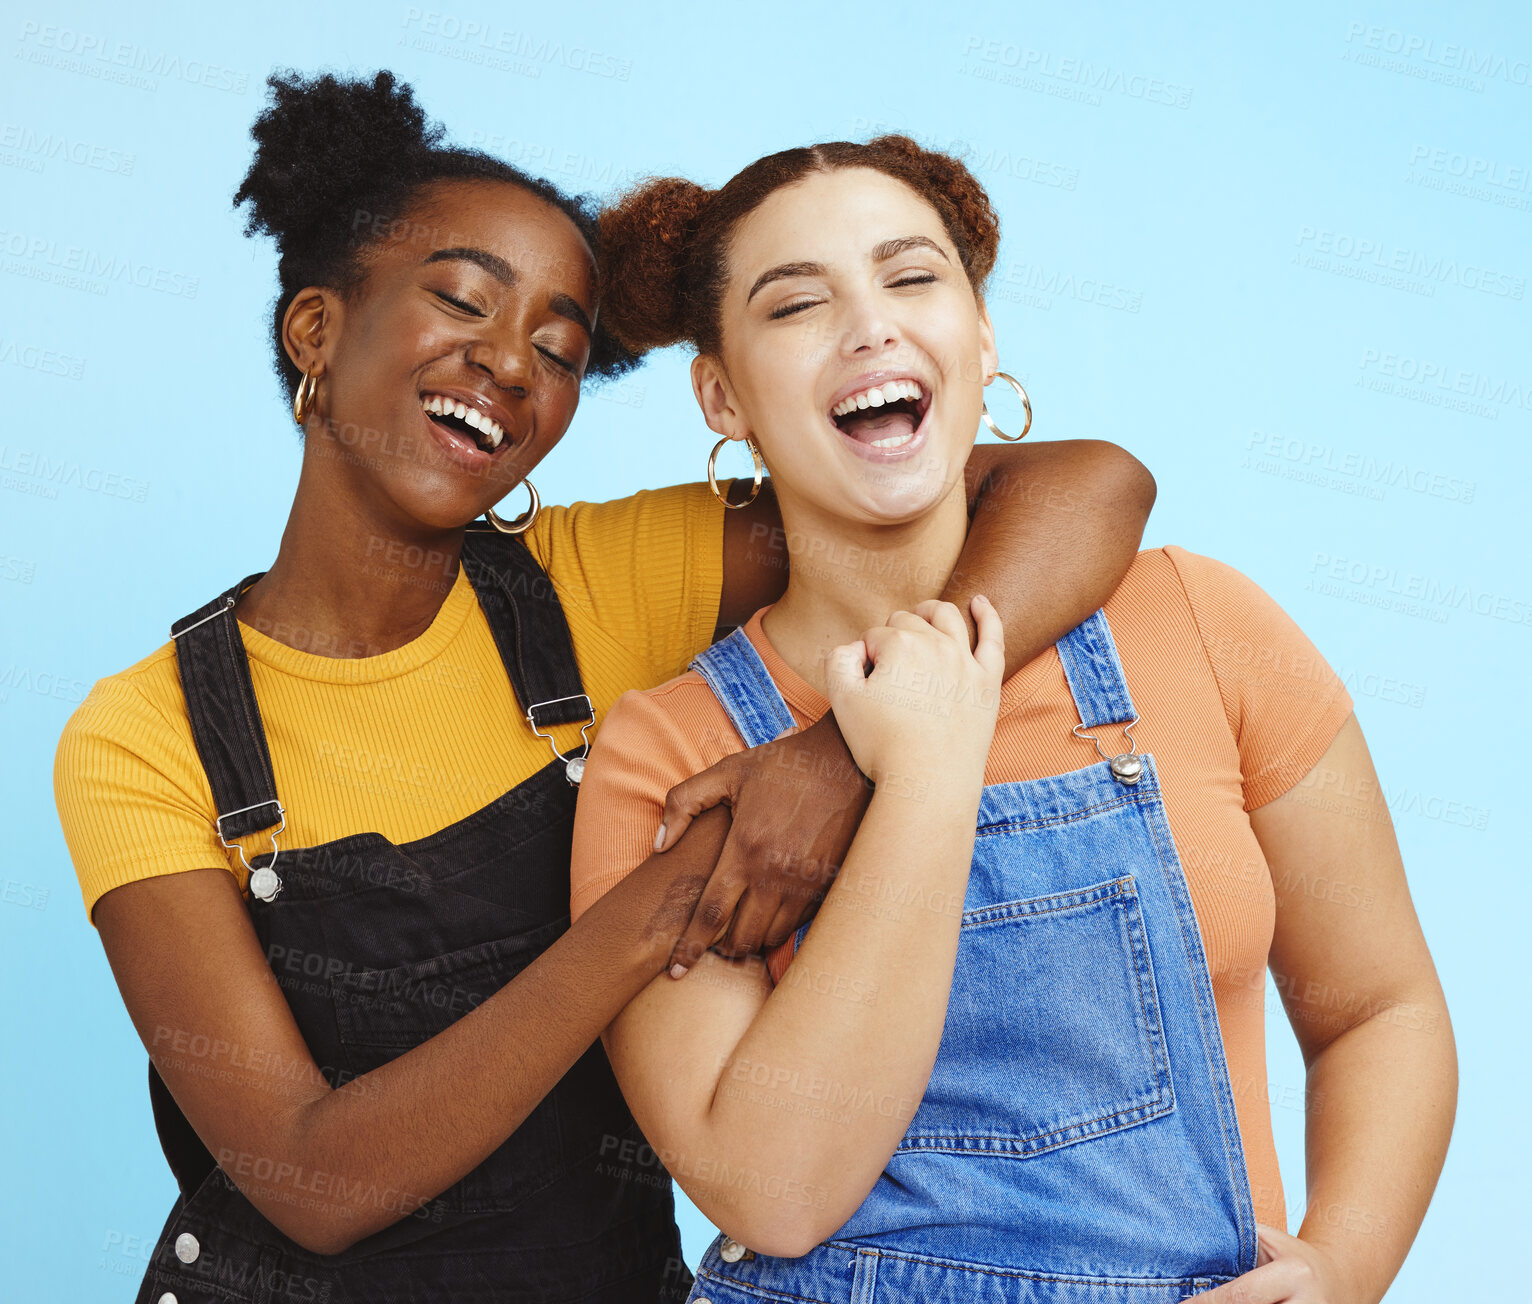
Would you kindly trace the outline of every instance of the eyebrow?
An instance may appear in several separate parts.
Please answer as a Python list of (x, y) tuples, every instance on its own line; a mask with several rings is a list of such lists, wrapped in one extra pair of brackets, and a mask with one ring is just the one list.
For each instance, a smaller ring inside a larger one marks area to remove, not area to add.
[[(482, 268), (507, 287), (515, 286), (519, 279), (516, 269), (503, 258), (489, 251), (473, 247), (453, 247), (434, 251), (422, 261), (426, 264), (445, 261), (467, 261)], [(593, 326), (589, 316), (577, 301), (569, 295), (560, 293), (554, 296), (550, 303), (551, 310), (556, 314), (574, 322), (589, 335), (593, 335)]]
[(514, 286), (518, 280), (517, 272), (506, 260), (488, 251), (472, 247), (454, 247), (436, 250), (422, 261), (427, 264), (444, 261), (461, 260), (476, 264), (507, 286)]
[(565, 294), (558, 294), (550, 301), (550, 308), (557, 314), (564, 317), (582, 327), (588, 336), (593, 336), (593, 325), (586, 313), (576, 300)]
[[(777, 280), (800, 276), (823, 275), (826, 269), (823, 264), (815, 262), (796, 262), (781, 264), (762, 273), (753, 284), (747, 296), (747, 304), (760, 289)], [(937, 243), (926, 236), (912, 235), (883, 241), (872, 249), (873, 262), (883, 262), (913, 248), (922, 247), (932, 249), (946, 261), (951, 261)]]

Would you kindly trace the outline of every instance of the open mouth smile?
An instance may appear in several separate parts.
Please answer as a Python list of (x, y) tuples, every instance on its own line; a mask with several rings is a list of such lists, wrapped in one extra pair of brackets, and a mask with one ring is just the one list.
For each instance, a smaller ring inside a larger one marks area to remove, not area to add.
[(932, 403), (931, 391), (915, 376), (898, 375), (890, 377), (868, 377), (856, 383), (857, 387), (841, 395), (831, 406), (827, 414), (831, 423), (859, 455), (877, 461), (895, 460), (910, 455), (925, 443), (928, 416)]
[(493, 456), (499, 450), (511, 447), (513, 441), (507, 438), (507, 427), (500, 419), (464, 400), (463, 396), (428, 390), (420, 396), (421, 408), (442, 442), (455, 451)]

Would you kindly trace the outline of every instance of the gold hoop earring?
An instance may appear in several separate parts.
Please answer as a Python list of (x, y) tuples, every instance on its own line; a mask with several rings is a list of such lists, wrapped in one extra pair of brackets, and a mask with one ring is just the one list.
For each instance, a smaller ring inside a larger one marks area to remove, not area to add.
[(1029, 398), (1021, 383), (1009, 374), (997, 371), (995, 377), (1005, 380), (1019, 395), (1025, 407), (1026, 418), (1023, 430), (1018, 435), (1007, 435), (995, 423), (988, 412), (986, 402), (981, 409), (981, 419), (993, 434), (1004, 441), (1013, 442), (1023, 439), (1029, 431), (1032, 423), (1032, 410)]
[(303, 427), (307, 419), (312, 413), (314, 403), (317, 396), (317, 387), (318, 371), (305, 372), (294, 395), (293, 402), (293, 415), (298, 426)]
[(505, 521), (492, 509), (487, 509), (485, 515), (492, 526), (503, 534), (519, 534), (525, 531), (532, 523), (540, 509), (540, 497), (529, 479), (523, 481), (529, 491), (531, 500), (530, 508), (521, 516), (510, 522)]
[(726, 443), (733, 442), (727, 437), (720, 439), (711, 452), (707, 465), (708, 480), (711, 491), (723, 504), (726, 509), (734, 509), (744, 507), (754, 500), (758, 494), (762, 483), (764, 465), (758, 450), (751, 439), (746, 435), (745, 443), (751, 454), (754, 465), (754, 477), (751, 495), (739, 503), (730, 503), (719, 489), (715, 471), (716, 456)]

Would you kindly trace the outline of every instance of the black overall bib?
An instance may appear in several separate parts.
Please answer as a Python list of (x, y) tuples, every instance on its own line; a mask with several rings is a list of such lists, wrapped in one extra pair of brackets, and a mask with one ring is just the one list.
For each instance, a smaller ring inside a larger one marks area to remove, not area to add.
[[(150, 1092), (158, 1134), (181, 1191), (161, 1235), (137, 1298), (145, 1304), (391, 1304), (395, 1301), (684, 1301), (693, 1282), (681, 1256), (669, 1179), (662, 1169), (630, 1162), (647, 1150), (597, 1041), (492, 1156), (440, 1196), (337, 1256), (317, 1256), (291, 1241), (253, 1207), (200, 1141), (151, 1065)], [(313, 1058), (333, 1087), (374, 1069), (443, 1030), (509, 981), (569, 928), (569, 862), (576, 795), (562, 759), (556, 759), (486, 807), (427, 838), (397, 846), (373, 832), (252, 857), (251, 920)], [(172, 630), (194, 738), (220, 813), (219, 834), (227, 841), (283, 825), (268, 749), (232, 604), (254, 575), (181, 621)], [(461, 559), (499, 648), (517, 698), (540, 731), (590, 715), (566, 623), (552, 584), (520, 539), (471, 529)], [(299, 1201), (357, 1187), (354, 1174), (276, 1172), (269, 1157), (219, 1156), (225, 1168)], [(362, 1197), (384, 1209), (406, 1208), (411, 1192), (376, 1188)]]

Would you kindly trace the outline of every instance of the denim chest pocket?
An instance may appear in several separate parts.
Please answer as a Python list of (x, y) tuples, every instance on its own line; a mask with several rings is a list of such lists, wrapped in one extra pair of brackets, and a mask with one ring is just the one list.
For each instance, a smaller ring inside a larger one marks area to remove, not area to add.
[[(435, 1036), (475, 1009), (517, 975), (567, 929), (567, 919), (534, 930), (464, 948), (415, 963), (386, 968), (355, 968), (333, 976), (331, 983), (339, 1040), (355, 1073), (368, 1072)], [(566, 1168), (555, 1087), (530, 1113), (513, 1134), (480, 1165), (424, 1208), (452, 1212), (506, 1212), (551, 1184)]]
[(1170, 1114), (1175, 1107), (1167, 1047), (1136, 879), (1128, 875), (1068, 891), (970, 909), (964, 913), (948, 1010), (935, 1068), (922, 1102), (897, 1153), (931, 1151), (1027, 1158)]

